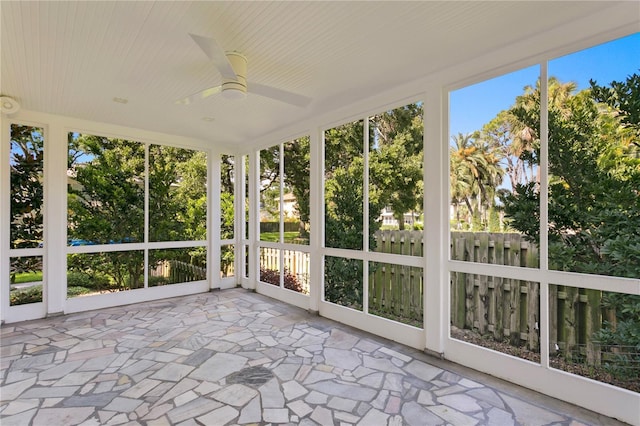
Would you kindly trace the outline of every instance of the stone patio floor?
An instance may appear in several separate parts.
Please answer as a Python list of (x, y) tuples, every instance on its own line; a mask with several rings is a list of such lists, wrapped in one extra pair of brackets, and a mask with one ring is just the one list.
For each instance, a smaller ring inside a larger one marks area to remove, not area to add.
[(442, 360), (436, 359), (417, 351), (243, 289), (232, 289), (1, 326), (0, 425), (191, 425), (266, 424), (398, 426), (403, 425), (615, 425), (619, 422)]

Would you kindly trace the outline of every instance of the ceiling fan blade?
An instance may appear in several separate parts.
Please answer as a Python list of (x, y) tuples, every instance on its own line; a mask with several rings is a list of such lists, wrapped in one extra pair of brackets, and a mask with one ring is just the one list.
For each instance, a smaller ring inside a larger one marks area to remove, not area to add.
[(214, 38), (205, 37), (192, 34), (189, 34), (196, 43), (203, 51), (206, 55), (214, 64), (224, 78), (231, 80), (237, 80), (237, 76), (232, 66), (227, 57), (225, 52), (217, 43)]
[(267, 97), (286, 103), (301, 107), (307, 107), (311, 101), (311, 98), (269, 86), (256, 83), (248, 83), (248, 89), (249, 93), (254, 93), (262, 96)]
[(188, 105), (198, 100), (206, 98), (214, 94), (221, 92), (222, 86), (214, 86), (216, 87), (209, 88), (191, 95), (185, 98), (179, 100), (174, 103), (178, 104), (183, 105)]

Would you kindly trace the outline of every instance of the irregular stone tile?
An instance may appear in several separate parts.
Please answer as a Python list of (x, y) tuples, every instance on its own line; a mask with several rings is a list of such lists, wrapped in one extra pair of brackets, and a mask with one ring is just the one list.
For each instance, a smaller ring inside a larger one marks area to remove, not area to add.
[(82, 365), (85, 361), (79, 360), (77, 361), (67, 362), (60, 364), (41, 372), (38, 376), (40, 380), (52, 380), (61, 378), (74, 371)]
[(194, 391), (200, 395), (206, 395), (212, 392), (218, 391), (221, 387), (221, 386), (215, 383), (207, 382), (202, 382), (201, 384), (194, 389)]
[(159, 362), (168, 363), (175, 361), (179, 356), (179, 355), (166, 352), (158, 351), (154, 351), (149, 353), (148, 353), (141, 357), (142, 359), (146, 359), (155, 361)]
[(39, 367), (47, 365), (52, 363), (55, 354), (50, 353), (48, 354), (38, 355), (29, 357), (21, 358), (14, 361), (11, 364), (10, 370), (12, 371), (21, 370)]
[(430, 365), (421, 361), (414, 360), (407, 364), (403, 370), (427, 382), (431, 381), (436, 377), (444, 371), (439, 368)]
[(25, 372), (20, 370), (18, 371), (10, 372), (8, 373), (5, 381), (4, 382), (5, 384), (9, 384), (26, 380), (34, 377), (38, 377), (37, 373), (31, 372)]
[(372, 406), (378, 409), (383, 410), (386, 405), (387, 399), (389, 395), (389, 391), (387, 390), (381, 390), (377, 395), (375, 399), (371, 403)]
[(114, 412), (99, 410), (98, 415), (100, 423), (105, 424), (117, 413)]
[(238, 422), (239, 424), (258, 423), (262, 420), (262, 413), (260, 401), (260, 397), (254, 397), (242, 410)]
[[(26, 411), (12, 416), (2, 417), (2, 426), (23, 426), (31, 424), (31, 420), (34, 416), (38, 410), (33, 408), (32, 410)], [(50, 423), (51, 425), (56, 424), (54, 423)]]
[(457, 426), (474, 426), (478, 424), (478, 420), (474, 418), (443, 405), (437, 405), (433, 406), (429, 406), (428, 409), (435, 414), (449, 423), (453, 424)]
[(287, 356), (287, 353), (283, 350), (279, 348), (270, 348), (262, 352), (263, 354), (273, 360), (276, 360), (281, 359)]
[(483, 387), (483, 385), (471, 380), (464, 378), (462, 378), (458, 383), (458, 384), (467, 388), (479, 388)]
[[(78, 386), (70, 386), (66, 387), (37, 387), (31, 388), (25, 391), (21, 396), (21, 398), (38, 398), (61, 397), (68, 397), (74, 394), (80, 387)], [(2, 397), (5, 397), (3, 387)]]
[(380, 425), (386, 425), (389, 415), (379, 411), (374, 408), (370, 409), (364, 417), (358, 423), (359, 426)]
[(67, 358), (68, 361), (81, 360), (85, 360), (94, 359), (113, 354), (115, 349), (112, 347), (108, 347), (104, 348), (86, 351), (78, 352), (73, 354), (69, 354)]
[(403, 426), (404, 424), (403, 419), (401, 415), (397, 415), (390, 417), (388, 421), (387, 426)]
[(174, 398), (174, 403), (176, 407), (178, 407), (187, 403), (188, 402), (193, 400), (197, 398), (199, 396), (193, 391), (189, 391), (185, 393)]
[(332, 397), (329, 401), (327, 405), (328, 407), (333, 409), (342, 411), (351, 412), (356, 406), (358, 402), (350, 399), (338, 397)]
[(487, 424), (504, 425), (510, 424), (514, 424), (515, 420), (512, 414), (498, 408), (494, 407), (488, 411), (487, 415)]
[(445, 423), (443, 419), (435, 415), (415, 402), (412, 401), (407, 403), (403, 404), (401, 411), (403, 417), (406, 424), (411, 425), (441, 425)]
[(358, 366), (352, 373), (355, 377), (359, 379), (365, 376), (369, 375), (373, 373), (376, 373), (376, 371), (362, 366)]
[(65, 407), (94, 407), (101, 408), (111, 403), (111, 401), (120, 394), (117, 392), (107, 392), (104, 393), (82, 396), (75, 395), (70, 397), (63, 400), (62, 405)]
[(385, 414), (395, 414), (399, 413), (402, 400), (397, 396), (390, 396), (384, 409)]
[(157, 386), (162, 382), (158, 380), (148, 379), (144, 379), (123, 393), (122, 394), (123, 397), (130, 398), (138, 399), (150, 391)]
[(256, 336), (256, 339), (263, 345), (269, 347), (276, 346), (279, 344), (270, 336)]
[(326, 348), (323, 352), (325, 359), (325, 363), (333, 366), (340, 367), (346, 370), (353, 370), (357, 367), (361, 365), (361, 360), (359, 354), (355, 352), (349, 350), (330, 348)]
[(404, 374), (404, 372), (399, 368), (392, 364), (390, 360), (385, 358), (375, 358), (364, 354), (363, 359), (363, 365), (368, 368), (380, 371), (388, 372), (393, 373)]
[(379, 352), (386, 354), (394, 358), (396, 358), (404, 362), (405, 363), (412, 361), (411, 357), (393, 350), (385, 347), (380, 347)]
[(352, 349), (358, 342), (359, 339), (355, 336), (338, 329), (332, 329), (329, 337), (325, 343), (325, 347), (332, 348), (348, 350)]
[(469, 396), (460, 394), (453, 395), (448, 395), (440, 397), (436, 400), (441, 404), (443, 404), (453, 408), (459, 411), (466, 412), (473, 412), (478, 411), (483, 409), (477, 403), (475, 399)]
[(200, 423), (198, 424), (211, 425), (224, 425), (226, 424), (238, 416), (239, 412), (235, 408), (228, 406), (223, 406), (218, 408), (203, 416), (198, 417), (197, 419)]
[(346, 397), (360, 401), (370, 401), (374, 399), (376, 395), (376, 391), (372, 389), (361, 387), (356, 385), (337, 383), (330, 381), (324, 381), (315, 383), (308, 386), (309, 388), (328, 395)]
[(430, 391), (420, 390), (418, 397), (418, 403), (422, 405), (435, 405), (435, 403), (433, 395)]
[(175, 408), (167, 412), (167, 416), (172, 423), (178, 423), (189, 419), (198, 417), (222, 406), (222, 404), (204, 397), (200, 397), (183, 405)]
[(104, 407), (104, 410), (109, 411), (113, 411), (129, 413), (136, 410), (142, 401), (136, 399), (117, 397), (112, 400), (110, 404)]
[(1, 412), (3, 416), (11, 416), (17, 414), (36, 408), (40, 407), (40, 401), (37, 399), (19, 399), (21, 400), (14, 401), (8, 404)]
[(303, 401), (301, 400), (297, 400), (287, 405), (289, 406), (287, 407), (292, 410), (297, 416), (302, 417), (303, 417), (312, 412), (313, 410), (310, 406)]
[(309, 374), (306, 379), (305, 379), (303, 384), (307, 385), (315, 383), (322, 381), (329, 380), (336, 378), (336, 375), (331, 373), (320, 371), (313, 370)]
[(396, 374), (390, 373), (386, 375), (384, 383), (383, 388), (392, 391), (401, 392), (404, 390), (403, 385), (403, 376)]
[(261, 395), (262, 401), (262, 405), (263, 409), (270, 408), (283, 408), (285, 403), (284, 395), (280, 389), (280, 387), (278, 382), (275, 378), (270, 380), (259, 388), (258, 389)]
[(295, 381), (284, 382), (282, 386), (284, 395), (287, 401), (289, 401), (297, 398), (308, 393), (308, 390), (301, 385)]
[(310, 404), (319, 405), (326, 404), (328, 400), (328, 395), (320, 393), (321, 392), (312, 391), (305, 397), (304, 401)]
[(120, 374), (131, 376), (135, 375), (139, 373), (150, 369), (158, 363), (150, 360), (139, 360), (128, 366), (119, 370)]
[(193, 371), (189, 376), (194, 379), (215, 382), (230, 374), (240, 370), (244, 367), (247, 362), (247, 358), (227, 353), (217, 353), (206, 361), (198, 368)]
[(40, 408), (48, 408), (52, 407), (56, 405), (63, 400), (65, 399), (63, 398), (45, 398)]
[(201, 365), (204, 362), (212, 357), (215, 353), (212, 349), (201, 348), (192, 353), (180, 363), (196, 367)]
[(433, 393), (438, 396), (442, 396), (462, 392), (466, 390), (467, 389), (459, 385), (452, 385), (454, 386), (450, 386), (439, 389), (434, 390)]
[[(357, 381), (361, 385), (368, 386), (377, 389), (382, 388), (382, 384), (385, 377), (384, 373), (375, 373), (367, 376)], [(370, 370), (373, 371), (375, 370)]]
[(282, 408), (283, 409), (265, 408), (263, 411), (263, 421), (270, 423), (285, 423), (289, 422), (289, 414), (288, 409)]
[(282, 381), (288, 381), (293, 379), (300, 368), (300, 365), (294, 364), (283, 363), (277, 367), (272, 370), (275, 375)]
[(70, 373), (66, 375), (56, 382), (54, 386), (78, 386), (82, 385), (86, 383), (92, 379), (97, 375), (97, 372), (76, 372), (74, 373)]
[(566, 418), (560, 416), (550, 411), (545, 410), (538, 407), (502, 393), (500, 393), (500, 396), (515, 415), (517, 421), (521, 423), (533, 426), (544, 425), (555, 422), (561, 422), (566, 421)]
[(312, 358), (315, 356), (304, 348), (299, 348), (295, 351), (295, 355), (304, 358)]
[(163, 381), (172, 381), (176, 382), (181, 380), (194, 370), (193, 366), (171, 363), (166, 365), (159, 370), (154, 374), (150, 378)]
[(310, 418), (316, 422), (321, 425), (330, 425), (334, 424), (332, 411), (322, 406), (317, 406), (314, 410), (310, 416)]
[(106, 423), (107, 426), (116, 425), (123, 425), (127, 423), (129, 419), (128, 418), (126, 414), (122, 413), (114, 415), (110, 421)]
[(169, 411), (174, 408), (172, 404), (166, 403), (167, 404), (163, 404), (153, 407), (143, 418), (143, 420), (151, 420), (158, 419)]
[(259, 394), (257, 391), (241, 384), (231, 384), (231, 385), (224, 387), (217, 392), (211, 395), (211, 397), (225, 404), (238, 407), (244, 405)]
[[(39, 410), (33, 420), (33, 425), (64, 425), (79, 424), (81, 423), (94, 413), (94, 409), (90, 407), (81, 407), (79, 408), (44, 408)], [(3, 426), (6, 424), (3, 418)]]
[[(168, 391), (163, 394), (159, 401), (156, 402), (155, 405), (159, 405), (180, 395), (194, 388), (199, 385), (199, 382), (188, 378), (185, 378), (179, 382)], [(163, 386), (161, 385), (154, 389), (157, 390)]]
[(24, 392), (36, 383), (36, 377), (32, 377), (32, 378), (18, 382), (7, 385), (2, 385), (2, 392), (0, 392), (0, 398), (2, 402), (14, 400)]

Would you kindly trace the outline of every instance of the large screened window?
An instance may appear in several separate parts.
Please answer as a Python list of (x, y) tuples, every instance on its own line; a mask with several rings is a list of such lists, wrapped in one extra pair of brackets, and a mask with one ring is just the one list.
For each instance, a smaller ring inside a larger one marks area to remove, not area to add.
[[(324, 241), (327, 254), (324, 258), (324, 301), (414, 326), (423, 327), (423, 277), (420, 259), (423, 255), (423, 134), (424, 130), (422, 104), (419, 102), (388, 110), (372, 116), (325, 130), (324, 135)], [(387, 261), (389, 255), (399, 255), (406, 259), (400, 263), (396, 256), (393, 261)]]
[(259, 234), (260, 246), (259, 253), (260, 281), (303, 294), (309, 294), (310, 266), (309, 244), (310, 230), (310, 138), (305, 136), (260, 150), (260, 211)]
[[(631, 279), (640, 279), (640, 234), (640, 149), (640, 125), (637, 112), (640, 59), (640, 34), (634, 35), (549, 61), (545, 66), (525, 69), (455, 91), (450, 93), (450, 211), (451, 239), (450, 262), (451, 337), (548, 365), (555, 368), (638, 392), (640, 373), (640, 297)], [(517, 279), (504, 266), (533, 268), (526, 274), (532, 281)], [(458, 261), (491, 264), (494, 275), (482, 274), (474, 265), (463, 265)], [(541, 323), (541, 311), (548, 312), (548, 323)], [(547, 339), (543, 340), (540, 329), (546, 329)]]
[(44, 217), (44, 130), (39, 127), (17, 124), (10, 124), (10, 153), (9, 162), (10, 184), (10, 212), (9, 271), (5, 271), (9, 276), (11, 306), (43, 302)]
[(206, 279), (207, 158), (204, 152), (88, 134), (68, 133), (67, 202), (68, 217), (67, 296), (72, 297), (121, 291), (181, 283)]
[[(539, 266), (539, 232), (526, 235), (514, 228), (512, 216), (506, 215), (503, 199), (513, 197), (525, 188), (539, 194), (540, 187), (540, 170), (539, 166), (540, 136), (539, 109), (540, 89), (539, 85), (540, 67), (534, 66), (450, 92), (450, 141), (449, 145), (450, 185), (450, 255), (452, 260), (508, 266), (535, 268)], [(450, 273), (451, 337), (487, 347), (518, 357), (539, 362), (539, 283), (456, 271)], [(534, 202), (521, 206), (515, 214), (528, 220), (530, 228), (539, 230), (539, 205)], [(532, 121), (521, 120), (522, 116), (537, 111), (538, 117)]]

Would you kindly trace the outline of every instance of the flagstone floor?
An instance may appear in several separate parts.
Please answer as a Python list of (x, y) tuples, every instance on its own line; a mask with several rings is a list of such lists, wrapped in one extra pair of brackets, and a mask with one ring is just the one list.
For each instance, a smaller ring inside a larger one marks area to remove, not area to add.
[(362, 332), (246, 290), (233, 289), (2, 326), (1, 330), (0, 397), (0, 425), (186, 425), (267, 424), (396, 426), (405, 425), (615, 425), (619, 422), (504, 382), (454, 364), (429, 357), (421, 352)]

